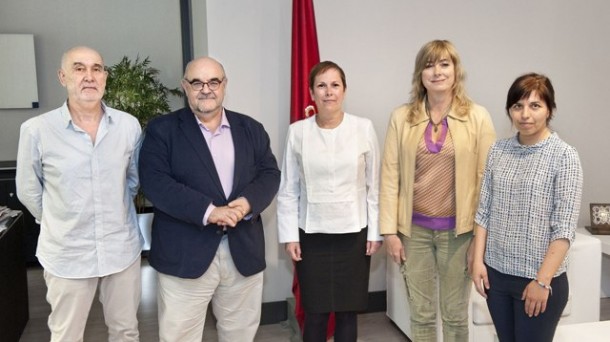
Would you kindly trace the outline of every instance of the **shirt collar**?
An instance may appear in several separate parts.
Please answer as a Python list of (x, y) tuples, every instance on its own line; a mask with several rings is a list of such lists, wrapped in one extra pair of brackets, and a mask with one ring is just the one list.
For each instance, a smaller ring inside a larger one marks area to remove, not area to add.
[[(60, 111), (61, 113), (60, 117), (63, 123), (62, 127), (69, 127), (73, 126), (72, 119), (68, 106), (68, 100), (66, 100), (62, 106)], [(106, 110), (108, 108), (104, 102), (101, 102), (102, 110), (102, 120), (107, 120), (109, 124), (110, 123), (112, 122), (112, 116), (111, 111)]]
[(555, 132), (551, 132), (551, 133), (548, 137), (537, 143), (532, 145), (524, 145), (520, 143), (518, 139), (519, 135), (519, 133), (516, 134), (511, 138), (510, 143), (513, 148), (519, 149), (525, 151), (529, 151), (536, 150), (542, 148), (551, 142), (557, 139), (558, 139), (557, 133)]
[[(414, 126), (424, 122), (428, 122), (430, 120), (429, 119), (426, 113), (425, 103), (425, 99), (421, 101), (416, 105), (420, 108), (415, 112), (417, 113), (414, 119), (412, 126)], [(460, 121), (466, 121), (466, 119), (467, 118), (456, 115), (452, 107), (447, 114), (447, 118), (449, 118)]]
[(101, 103), (102, 109), (103, 117), (107, 117), (109, 122), (112, 122), (112, 111), (108, 111), (107, 108), (108, 108), (106, 104), (102, 101)]
[[(222, 109), (221, 118), (221, 122), (219, 126), (219, 130), (220, 130), (232, 127), (231, 126), (227, 118), (224, 108)], [(195, 114), (193, 114), (199, 126), (203, 129), (207, 131), (209, 131), (209, 130), (199, 119)]]

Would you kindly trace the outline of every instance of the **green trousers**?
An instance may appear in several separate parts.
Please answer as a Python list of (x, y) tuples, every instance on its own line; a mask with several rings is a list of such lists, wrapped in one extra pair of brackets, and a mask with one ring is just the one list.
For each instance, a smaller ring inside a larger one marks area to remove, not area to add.
[(437, 231), (413, 225), (411, 238), (399, 234), (405, 249), (406, 260), (401, 267), (401, 271), (404, 276), (411, 316), (411, 326), (413, 342), (437, 342), (437, 331), (436, 325), (437, 309), (439, 306), (442, 320), (443, 340), (447, 342), (468, 342), (468, 305), (470, 296), (471, 282), (467, 269), (466, 255), (472, 236), (471, 232), (456, 237), (454, 230)]

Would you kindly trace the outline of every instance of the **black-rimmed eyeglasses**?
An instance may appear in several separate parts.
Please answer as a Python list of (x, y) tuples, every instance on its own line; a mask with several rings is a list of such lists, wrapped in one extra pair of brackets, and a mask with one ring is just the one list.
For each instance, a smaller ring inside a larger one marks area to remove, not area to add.
[(218, 90), (220, 86), (225, 79), (225, 78), (222, 79), (214, 78), (207, 82), (203, 82), (197, 79), (192, 80), (184, 79), (184, 81), (190, 84), (191, 88), (195, 91), (201, 91), (204, 87), (206, 85), (208, 86), (209, 90), (213, 91)]

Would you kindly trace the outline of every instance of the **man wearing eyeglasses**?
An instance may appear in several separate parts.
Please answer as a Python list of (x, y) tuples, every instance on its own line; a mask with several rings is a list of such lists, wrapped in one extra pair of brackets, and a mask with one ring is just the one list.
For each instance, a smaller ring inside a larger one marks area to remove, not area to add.
[(261, 124), (248, 116), (225, 109), (222, 105), (228, 81), (222, 64), (208, 57), (194, 60), (187, 65), (182, 83), (189, 105), (180, 110), (157, 118), (149, 122), (141, 150), (139, 166), (142, 188), (146, 196), (155, 206), (149, 262), (158, 272), (159, 341), (201, 341), (208, 304), (212, 300), (213, 312), (217, 319), (218, 341), (253, 341), (259, 324), (262, 301), (263, 271), (265, 267), (264, 238), (261, 212), (270, 204), (278, 189), (280, 174), (275, 157), (272, 153), (268, 135)]

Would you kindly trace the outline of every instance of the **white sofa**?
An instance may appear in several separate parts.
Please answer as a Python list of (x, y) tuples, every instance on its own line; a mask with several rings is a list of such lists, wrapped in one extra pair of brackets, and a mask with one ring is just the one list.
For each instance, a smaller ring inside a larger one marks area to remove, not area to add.
[[(599, 240), (593, 237), (577, 233), (575, 241), (570, 250), (570, 263), (568, 267), (568, 276), (570, 287), (570, 295), (568, 303), (559, 324), (570, 324), (599, 321), (600, 307), (601, 259), (601, 244)], [(404, 282), (398, 266), (388, 256), (387, 263), (387, 315), (407, 336), (411, 337), (409, 306), (407, 300)], [(477, 342), (495, 341), (495, 331), (485, 300), (475, 291), (473, 286), (469, 308), (469, 317), (470, 341)], [(438, 342), (442, 342), (442, 327), (440, 313), (437, 318)]]
[(554, 337), (554, 342), (572, 342), (576, 341), (591, 342), (608, 342), (610, 334), (610, 321), (599, 321), (597, 322), (591, 322), (572, 324), (564, 324), (558, 327)]

